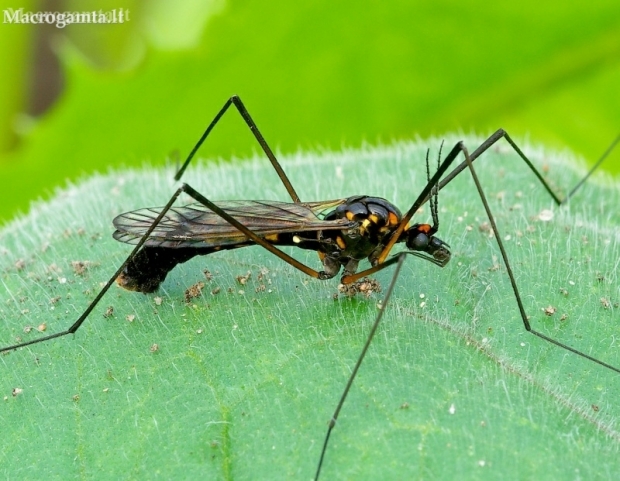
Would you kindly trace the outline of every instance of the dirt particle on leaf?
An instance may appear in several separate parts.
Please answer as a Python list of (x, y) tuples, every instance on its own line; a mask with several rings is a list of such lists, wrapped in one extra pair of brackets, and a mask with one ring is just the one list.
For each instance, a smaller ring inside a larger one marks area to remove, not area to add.
[(480, 224), (479, 224), (478, 228), (479, 232), (486, 234), (490, 237), (494, 237), (494, 233), (490, 223), (485, 221)]
[(269, 272), (269, 271), (266, 267), (262, 267), (259, 272), (257, 279), (259, 282), (263, 280)]
[(54, 263), (53, 263), (46, 267), (46, 269), (47, 273), (52, 274), (57, 274), (62, 272), (62, 271), (58, 265)]
[(537, 216), (537, 220), (538, 220), (542, 222), (548, 222), (554, 219), (554, 213), (552, 210), (548, 209), (544, 209), (540, 211), (540, 212)]
[(250, 271), (246, 271), (248, 272), (244, 275), (240, 275), (236, 277), (237, 282), (242, 285), (246, 285), (249, 280), (251, 277), (251, 273)]
[(83, 276), (91, 265), (92, 263), (89, 261), (71, 261), (71, 266), (75, 274), (79, 276)]
[(365, 277), (358, 281), (354, 282), (350, 284), (338, 284), (338, 291), (347, 297), (351, 298), (357, 295), (358, 293), (364, 295), (367, 299), (371, 296), (373, 292), (380, 293), (382, 289), (380, 283), (376, 280), (372, 278)]
[(204, 288), (204, 282), (197, 282), (197, 283), (191, 286), (185, 291), (184, 296), (185, 302), (189, 304), (191, 300), (200, 296), (203, 288)]

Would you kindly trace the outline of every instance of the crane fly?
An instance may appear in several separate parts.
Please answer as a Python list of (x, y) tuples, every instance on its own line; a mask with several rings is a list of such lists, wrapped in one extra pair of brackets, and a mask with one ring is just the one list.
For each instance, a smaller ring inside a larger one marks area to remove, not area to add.
[[(375, 257), (381, 253), (384, 243), (401, 222), (402, 215), (399, 210), (385, 199), (367, 196), (356, 196), (344, 199), (306, 203), (290, 203), (267, 201), (221, 201), (216, 204), (224, 212), (271, 246), (292, 246), (317, 252), (325, 268), (314, 276), (321, 279), (331, 279), (344, 267), (344, 276), (356, 274), (359, 260), (367, 258), (375, 265)], [(256, 244), (250, 238), (203, 204), (195, 203), (187, 206), (169, 209), (150, 233), (142, 248), (125, 267), (116, 281), (122, 288), (146, 293), (155, 292), (173, 267), (198, 255), (206, 255), (216, 252)], [(442, 267), (449, 261), (450, 255), (447, 244), (432, 235), (437, 231), (436, 222), (433, 226), (426, 224), (415, 224), (404, 231), (396, 242), (404, 242), (412, 253)], [(122, 214), (114, 219), (114, 239), (131, 244), (138, 244), (162, 211), (155, 208), (135, 211)]]
[[(303, 203), (239, 97), (235, 96), (228, 100), (204, 132), (175, 177), (179, 180), (205, 139), (231, 105), (236, 107), (275, 169), (291, 198), (291, 202), (261, 201), (212, 201), (187, 184), (182, 184), (164, 207), (139, 209), (119, 215), (114, 220), (114, 239), (135, 246), (131, 253), (74, 323), (67, 330), (2, 348), (0, 352), (7, 351), (75, 333), (114, 282), (127, 290), (149, 293), (156, 291), (173, 267), (196, 256), (253, 245), (260, 245), (293, 267), (316, 279), (331, 279), (342, 271), (341, 281), (348, 285), (391, 266), (396, 266), (380, 308), (331, 418), (322, 446), (314, 479), (319, 478), (328, 450), (330, 436), (346, 399), (382, 319), (407, 255), (416, 256), (440, 267), (447, 266), (451, 257), (450, 246), (435, 235), (439, 232), (438, 193), (465, 170), (470, 172), (495, 236), (525, 330), (548, 343), (617, 373), (620, 369), (532, 328), (494, 218), (473, 166), (474, 161), (501, 139), (505, 140), (531, 170), (556, 204), (560, 205), (573, 195), (620, 141), (618, 137), (585, 177), (561, 200), (530, 161), (504, 130), (499, 129), (470, 154), (463, 142), (458, 142), (442, 161), (440, 153), (435, 172), (431, 176), (428, 155), (426, 159), (427, 183), (411, 206), (404, 214), (388, 200), (379, 197), (360, 195), (325, 201)], [(308, 266), (281, 250), (282, 245), (317, 251), (322, 265), (321, 271)], [(428, 201), (433, 223), (410, 223), (415, 213)], [(174, 205), (181, 193), (189, 195), (196, 202), (180, 207)], [(390, 257), (393, 247), (400, 243), (405, 243), (405, 250)], [(358, 271), (360, 261), (368, 259), (370, 267)], [(461, 154), (466, 159), (449, 170)]]

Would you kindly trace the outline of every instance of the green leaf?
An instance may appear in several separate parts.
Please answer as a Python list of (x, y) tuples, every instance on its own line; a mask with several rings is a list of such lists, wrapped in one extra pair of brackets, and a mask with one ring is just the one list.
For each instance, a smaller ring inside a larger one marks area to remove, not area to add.
[[(113, 287), (76, 334), (0, 356), (0, 424), (2, 428), (0, 464), (4, 478), (59, 478), (312, 479), (327, 425), (373, 321), (380, 297), (332, 300), (338, 282), (311, 280), (257, 246), (195, 259), (173, 270), (157, 295), (136, 294)], [(601, 479), (618, 472), (620, 376), (539, 339), (524, 330), (495, 240), (487, 235), (485, 213), (467, 171), (439, 194), (440, 237), (452, 246), (453, 258), (443, 270), (417, 259), (407, 260), (390, 304), (333, 433), (324, 466), (323, 479)], [(617, 262), (620, 257), (617, 183), (595, 176), (568, 205), (557, 209), (522, 162), (504, 143), (475, 162), (501, 231), (530, 321), (538, 331), (620, 367)], [(46, 335), (70, 327), (131, 250), (111, 239), (111, 219), (121, 211), (164, 204), (175, 189), (172, 168), (145, 168), (92, 177), (66, 189), (0, 231), (0, 346), (41, 336), (35, 329), (25, 334), (24, 327), (46, 325)], [(284, 158), (283, 165), (304, 201), (364, 194), (383, 196), (406, 210), (425, 184), (424, 150), (430, 145), (434, 158), (439, 141), (432, 140), (333, 153), (301, 153)], [(183, 179), (212, 199), (286, 199), (286, 193), (266, 159), (259, 158), (233, 165), (192, 165)], [(537, 149), (525, 149), (559, 190), (565, 192), (585, 173), (573, 160)], [(186, 304), (184, 290), (202, 280), (202, 295)], [(319, 267), (315, 253), (288, 251), (311, 266)], [(376, 276), (385, 288), (392, 278), (389, 269)], [(250, 271), (253, 277), (243, 286), (235, 278)], [(554, 218), (543, 223), (538, 215), (549, 208)], [(426, 223), (430, 216), (427, 206), (415, 219)], [(550, 305), (558, 310), (550, 317), (541, 311)], [(74, 260), (87, 263), (85, 272), (71, 264)], [(466, 140), (471, 152), (482, 139)], [(206, 281), (204, 268), (214, 275)]]

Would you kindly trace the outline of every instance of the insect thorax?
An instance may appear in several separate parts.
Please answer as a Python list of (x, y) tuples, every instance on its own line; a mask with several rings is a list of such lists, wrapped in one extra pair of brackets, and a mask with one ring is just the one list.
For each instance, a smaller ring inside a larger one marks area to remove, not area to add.
[(383, 198), (364, 196), (357, 196), (349, 198), (325, 217), (325, 220), (347, 219), (356, 223), (354, 227), (338, 231), (325, 231), (321, 234), (327, 242), (325, 246), (333, 246), (330, 253), (328, 247), (325, 253), (332, 256), (338, 255), (343, 258), (359, 260), (369, 257), (377, 248), (381, 248), (384, 242), (399, 224), (402, 215), (398, 208)]

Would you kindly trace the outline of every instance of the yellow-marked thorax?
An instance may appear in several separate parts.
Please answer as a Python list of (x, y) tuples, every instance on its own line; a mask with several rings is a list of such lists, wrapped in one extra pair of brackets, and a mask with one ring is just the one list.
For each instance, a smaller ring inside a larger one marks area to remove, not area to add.
[(383, 198), (363, 196), (357, 196), (349, 198), (332, 212), (326, 216), (324, 220), (329, 220), (345, 218), (358, 224), (347, 230), (325, 233), (345, 256), (357, 259), (365, 258), (386, 240), (400, 222), (402, 215), (398, 208)]

